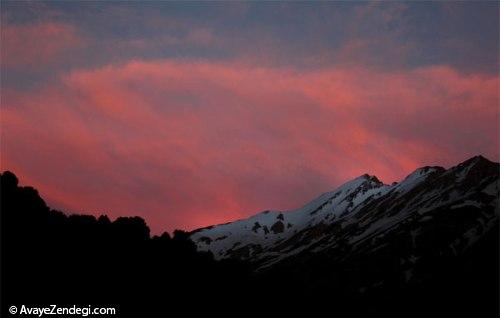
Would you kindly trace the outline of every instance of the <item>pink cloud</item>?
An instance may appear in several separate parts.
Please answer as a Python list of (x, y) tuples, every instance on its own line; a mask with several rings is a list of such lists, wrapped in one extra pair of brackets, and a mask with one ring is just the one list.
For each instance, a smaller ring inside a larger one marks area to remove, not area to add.
[(38, 67), (43, 64), (53, 61), (56, 58), (63, 52), (68, 49), (73, 48), (81, 44), (81, 40), (77, 35), (74, 28), (69, 25), (52, 22), (40, 22), (42, 23), (23, 25), (2, 25), (1, 35), (2, 49), (2, 67), (16, 67), (20, 66), (29, 67)]
[(48, 86), (35, 93), (8, 91), (3, 98), (2, 123), (2, 170), (12, 169), (27, 183), (33, 184), (55, 205), (74, 211), (144, 216), (155, 232), (177, 228), (191, 229), (247, 216), (264, 209), (288, 209), (298, 207), (313, 197), (365, 172), (375, 174), (387, 183), (398, 180), (417, 167), (430, 164), (450, 165), (478, 153), (497, 160), (497, 77), (461, 74), (448, 67), (430, 67), (409, 71), (382, 72), (363, 68), (341, 67), (305, 72), (290, 68), (260, 67), (242, 63), (224, 63), (160, 60), (148, 62), (138, 61), (91, 70), (78, 70), (64, 76), (58, 86)]

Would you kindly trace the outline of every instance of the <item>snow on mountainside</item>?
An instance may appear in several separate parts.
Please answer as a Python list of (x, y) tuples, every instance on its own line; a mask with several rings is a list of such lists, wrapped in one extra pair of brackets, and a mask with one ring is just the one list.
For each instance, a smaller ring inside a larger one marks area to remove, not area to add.
[(217, 259), (229, 256), (235, 251), (241, 251), (241, 247), (248, 246), (249, 252), (258, 251), (266, 247), (272, 246), (287, 239), (300, 230), (306, 227), (312, 226), (324, 221), (333, 220), (354, 210), (355, 207), (368, 198), (380, 196), (385, 192), (388, 186), (381, 183), (377, 178), (365, 174), (341, 186), (334, 191), (323, 194), (300, 209), (286, 212), (274, 211), (265, 211), (247, 219), (198, 230), (190, 237), (198, 243), (198, 249), (212, 251)]
[[(446, 170), (441, 167), (425, 167), (417, 169), (400, 182), (392, 185), (383, 184), (375, 177), (366, 174), (344, 184), (332, 192), (325, 193), (301, 208), (290, 211), (266, 211), (246, 219), (192, 231), (191, 238), (196, 244), (199, 250), (211, 251), (216, 258), (233, 258), (248, 259), (262, 269), (286, 260), (309, 255), (323, 251), (337, 251), (336, 256), (340, 256), (347, 245), (350, 254), (376, 249), (389, 243), (384, 241), (399, 235), (405, 238), (409, 234), (413, 246), (434, 227), (433, 221), (447, 221), (451, 227), (456, 225), (459, 230), (453, 229), (453, 237), (446, 238), (446, 246), (457, 252), (472, 244), (498, 221), (499, 173), (499, 165), (479, 156), (470, 159), (459, 165)], [(403, 262), (411, 262), (419, 257), (416, 252), (407, 255)]]

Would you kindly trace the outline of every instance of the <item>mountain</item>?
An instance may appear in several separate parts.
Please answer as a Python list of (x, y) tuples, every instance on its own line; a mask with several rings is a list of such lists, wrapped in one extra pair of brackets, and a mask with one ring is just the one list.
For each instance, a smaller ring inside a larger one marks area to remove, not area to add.
[(145, 221), (138, 217), (121, 217), (111, 221), (107, 216), (71, 215), (49, 208), (34, 187), (20, 186), (16, 175), (7, 171), (0, 174), (0, 237), (1, 251), (0, 317), (7, 316), (11, 306), (81, 305), (86, 308), (100, 306), (117, 308), (117, 317), (163, 317), (177, 311), (195, 317), (210, 314), (232, 317), (244, 315), (256, 317), (319, 316), (374, 318), (469, 317), (499, 317), (499, 234), (498, 229), (499, 165), (481, 157), (475, 157), (453, 168), (425, 167), (417, 170), (398, 184), (386, 185), (373, 176), (363, 175), (331, 192), (322, 195), (300, 209), (288, 212), (272, 211), (264, 212), (248, 219), (202, 229), (189, 233), (181, 231), (152, 237)]
[[(291, 211), (266, 211), (246, 219), (196, 230), (189, 235), (200, 251), (209, 251), (219, 260), (229, 259), (244, 260), (253, 268), (256, 279), (253, 293), (260, 296), (248, 303), (258, 304), (266, 300), (269, 308), (284, 312), (328, 313), (333, 316), (354, 317), (499, 317), (499, 185), (500, 165), (479, 155), (449, 169), (433, 166), (418, 168), (399, 183), (384, 184), (376, 177), (365, 174), (317, 198), (299, 209)], [(250, 307), (260, 312), (266, 312), (264, 306)]]
[(331, 255), (336, 260), (350, 258), (357, 254), (368, 254), (388, 248), (397, 248), (406, 280), (413, 280), (416, 269), (431, 244), (433, 250), (456, 255), (462, 253), (498, 224), (499, 164), (492, 162), (481, 156), (477, 156), (447, 170), (441, 167), (425, 167), (417, 169), (400, 182), (391, 185), (383, 184), (377, 177), (366, 174), (344, 184), (331, 192), (325, 193), (299, 209), (291, 211), (265, 211), (246, 219), (200, 229), (192, 232), (191, 237), (200, 251), (211, 251), (217, 259), (236, 258), (250, 261), (260, 272), (284, 262), (303, 262), (317, 254)]

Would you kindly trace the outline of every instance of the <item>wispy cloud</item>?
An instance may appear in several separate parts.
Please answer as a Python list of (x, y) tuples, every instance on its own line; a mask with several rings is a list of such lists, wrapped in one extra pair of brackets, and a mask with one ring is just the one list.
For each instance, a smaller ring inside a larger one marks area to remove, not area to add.
[(450, 164), (479, 152), (496, 160), (496, 117), (498, 76), (465, 75), (449, 67), (426, 67), (408, 71), (381, 70), (346, 66), (305, 72), (294, 68), (264, 67), (247, 63), (167, 60), (135, 61), (88, 70), (76, 70), (63, 76), (59, 84), (49, 84), (35, 92), (6, 91), (3, 99), (2, 122), (2, 169), (12, 169), (40, 188), (50, 201), (72, 210), (83, 209), (94, 213), (104, 211), (113, 215), (140, 214), (152, 224), (155, 231), (176, 228), (193, 228), (244, 216), (266, 208), (288, 209), (298, 206), (317, 194), (365, 172), (375, 173), (387, 183), (401, 178), (412, 169), (425, 164)]
[(56, 62), (58, 57), (72, 49), (79, 47), (82, 43), (82, 39), (77, 34), (74, 28), (68, 24), (49, 22), (44, 22), (33, 24), (10, 25), (8, 24), (2, 25), (1, 38), (2, 68), (9, 68), (20, 67), (26, 69), (38, 68)]

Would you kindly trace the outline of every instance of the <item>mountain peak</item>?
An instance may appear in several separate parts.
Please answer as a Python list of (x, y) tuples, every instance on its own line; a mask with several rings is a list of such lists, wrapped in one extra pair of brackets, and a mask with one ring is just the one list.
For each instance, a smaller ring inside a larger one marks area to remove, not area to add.
[[(464, 195), (481, 189), (473, 185), (489, 183), (486, 188), (487, 193), (497, 194), (498, 188), (491, 184), (500, 172), (497, 163), (493, 163), (481, 156), (476, 156), (461, 164), (448, 170), (438, 166), (426, 166), (417, 169), (400, 182), (390, 185), (383, 184), (376, 176), (365, 173), (341, 185), (331, 192), (324, 193), (298, 209), (287, 211), (264, 211), (249, 218), (193, 232), (191, 237), (200, 250), (211, 251), (216, 258), (231, 258), (250, 259), (262, 269), (270, 266), (287, 258), (294, 257), (306, 250), (313, 253), (319, 250), (334, 247), (339, 237), (347, 237), (354, 246), (371, 244), (373, 235), (392, 230), (396, 224), (414, 219), (428, 220), (443, 207), (450, 210), (463, 206), (473, 205), (483, 206), (491, 196), (478, 195), (478, 203)], [(459, 190), (465, 187), (469, 188), (469, 192)], [(420, 221), (416, 223), (420, 227)]]
[(406, 180), (422, 177), (434, 172), (444, 172), (446, 169), (440, 166), (426, 166), (418, 168), (408, 175), (405, 179)]
[(373, 175), (370, 175), (366, 173), (362, 175), (361, 175), (354, 179), (343, 184), (341, 187), (344, 187), (344, 185), (358, 184), (358, 185), (369, 182), (378, 185), (383, 185), (383, 182), (380, 181), (377, 176)]
[(362, 177), (369, 181), (371, 181), (377, 184), (381, 184), (381, 185), (384, 183), (380, 181), (377, 176), (374, 175), (364, 174)]
[(375, 176), (373, 176), (368, 174), (364, 174), (356, 178), (346, 182), (338, 187), (333, 191), (338, 193), (342, 192), (346, 194), (350, 193), (358, 189), (364, 189), (379, 188), (385, 185)]
[(490, 164), (494, 163), (481, 155), (477, 155), (459, 164), (459, 166), (471, 166), (479, 163), (484, 164)]

